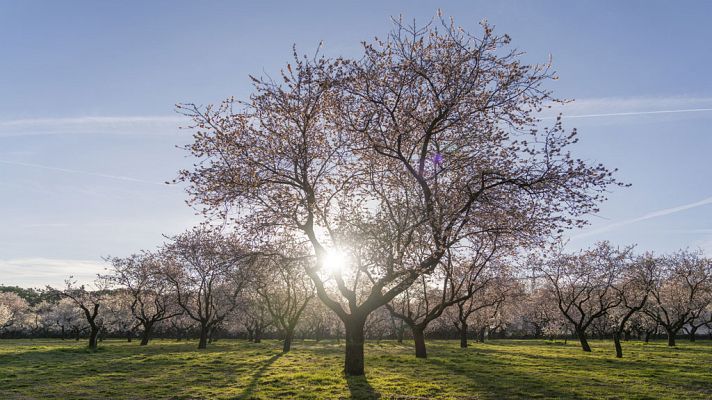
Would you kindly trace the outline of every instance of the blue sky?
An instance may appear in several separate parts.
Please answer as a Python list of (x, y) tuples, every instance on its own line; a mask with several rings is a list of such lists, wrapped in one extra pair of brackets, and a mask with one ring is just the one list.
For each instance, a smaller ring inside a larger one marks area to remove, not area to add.
[(514, 45), (526, 51), (525, 60), (544, 62), (551, 53), (560, 78), (550, 86), (558, 96), (577, 100), (565, 109), (567, 127), (578, 127), (581, 140), (575, 150), (582, 157), (621, 169), (618, 177), (634, 186), (612, 192), (589, 228), (571, 233), (570, 247), (577, 248), (606, 238), (620, 244), (637, 243), (640, 250), (670, 251), (682, 247), (701, 247), (712, 255), (712, 131), (712, 80), (708, 74), (712, 59), (711, 2), (630, 1), (524, 2), (501, 1), (423, 2), (399, 1), (324, 2), (66, 1), (0, 1), (0, 227), (0, 283), (34, 286), (59, 283), (70, 274), (85, 280), (104, 267), (100, 256), (125, 254), (162, 243), (162, 233), (176, 233), (198, 221), (180, 188), (161, 185), (190, 161), (174, 146), (189, 141), (189, 134), (177, 128), (184, 123), (173, 111), (175, 102), (211, 103), (232, 95), (244, 98), (251, 88), (247, 75), (275, 72), (290, 58), (292, 43), (309, 52), (323, 39), (327, 55), (358, 55), (360, 41), (385, 34), (390, 27), (389, 16), (401, 14), (407, 19), (430, 20), (438, 7), (466, 28), (477, 29), (477, 22), (485, 17), (500, 32), (512, 35)]

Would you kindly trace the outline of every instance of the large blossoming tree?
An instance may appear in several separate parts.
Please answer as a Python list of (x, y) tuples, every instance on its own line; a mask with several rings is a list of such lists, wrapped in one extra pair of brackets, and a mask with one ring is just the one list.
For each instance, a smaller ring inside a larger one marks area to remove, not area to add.
[[(287, 235), (310, 250), (308, 255), (316, 262), (306, 263), (305, 273), (312, 279), (319, 299), (344, 322), (346, 343), (345, 372), (351, 375), (364, 374), (364, 326), (368, 315), (410, 287), (419, 277), (435, 270), (450, 248), (466, 255), (466, 246), (492, 234), (527, 243), (555, 235), (567, 227), (584, 224), (580, 216), (595, 211), (605, 189), (616, 182), (604, 166), (588, 164), (569, 155), (568, 147), (576, 141), (575, 132), (565, 132), (559, 120), (544, 130), (535, 115), (554, 100), (544, 84), (555, 77), (549, 66), (523, 64), (520, 52), (509, 47), (510, 37), (495, 34), (485, 22), (479, 35), (473, 35), (445, 20), (420, 28), (397, 22), (387, 38), (363, 44), (363, 54), (353, 59), (294, 55), (294, 61), (285, 67), (278, 78), (254, 77), (254, 93), (244, 101), (229, 99), (216, 106), (179, 105), (179, 109), (194, 118), (194, 142), (186, 148), (199, 160), (192, 169), (181, 171), (179, 179), (189, 182), (190, 199), (208, 214), (234, 219), (244, 234), (258, 242), (270, 242), (270, 237)], [(335, 258), (340, 258), (345, 267), (333, 268)]]

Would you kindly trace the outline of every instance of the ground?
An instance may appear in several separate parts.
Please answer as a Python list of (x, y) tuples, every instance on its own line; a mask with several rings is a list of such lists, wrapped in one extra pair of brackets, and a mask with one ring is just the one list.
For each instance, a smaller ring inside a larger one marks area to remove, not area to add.
[(624, 342), (624, 359), (615, 359), (612, 342), (592, 341), (593, 353), (585, 354), (574, 341), (567, 344), (532, 340), (497, 340), (460, 349), (456, 341), (433, 341), (428, 343), (429, 359), (415, 359), (411, 345), (388, 341), (368, 342), (366, 350), (366, 377), (348, 378), (341, 373), (343, 343), (296, 341), (290, 354), (282, 354), (279, 341), (267, 341), (257, 344), (236, 340), (221, 340), (199, 351), (196, 342), (158, 340), (145, 347), (121, 341), (104, 341), (96, 353), (86, 350), (84, 342), (52, 340), (0, 340), (0, 399), (98, 399), (102, 398), (141, 399), (167, 398), (174, 399), (372, 398), (391, 399), (441, 398), (446, 399), (569, 398), (650, 399), (712, 399), (712, 341), (680, 342), (677, 348), (669, 348), (662, 341), (652, 343)]

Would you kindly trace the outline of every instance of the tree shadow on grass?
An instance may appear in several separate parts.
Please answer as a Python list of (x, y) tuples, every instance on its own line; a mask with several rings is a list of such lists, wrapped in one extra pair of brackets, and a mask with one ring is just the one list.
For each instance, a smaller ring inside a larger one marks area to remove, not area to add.
[(346, 379), (347, 383), (350, 393), (350, 398), (356, 400), (364, 400), (377, 399), (381, 398), (380, 393), (376, 392), (372, 386), (369, 383), (366, 376), (354, 376), (346, 375)]
[(258, 385), (260, 380), (269, 367), (281, 357), (282, 357), (284, 353), (279, 353), (271, 357), (263, 363), (261, 367), (253, 374), (249, 384), (245, 389), (240, 395), (235, 398), (239, 399), (248, 399), (253, 398), (254, 392)]

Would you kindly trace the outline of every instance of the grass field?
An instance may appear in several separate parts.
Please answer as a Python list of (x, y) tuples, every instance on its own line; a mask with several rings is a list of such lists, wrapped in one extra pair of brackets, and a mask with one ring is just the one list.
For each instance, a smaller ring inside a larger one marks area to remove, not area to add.
[(272, 341), (256, 344), (233, 340), (223, 340), (213, 344), (206, 350), (198, 351), (194, 342), (156, 341), (144, 348), (135, 343), (104, 341), (98, 353), (87, 352), (84, 342), (50, 340), (0, 340), (0, 399), (97, 399), (110, 398), (133, 399), (166, 398), (184, 399), (361, 398), (403, 399), (428, 398), (494, 399), (511, 398), (712, 399), (712, 343), (705, 341), (694, 343), (680, 342), (677, 348), (669, 348), (662, 342), (644, 344), (637, 342), (624, 343), (625, 359), (614, 359), (612, 343), (593, 340), (593, 354), (584, 354), (573, 341), (566, 345), (541, 341), (493, 341), (461, 350), (455, 341), (429, 341), (429, 359), (415, 359), (410, 345), (391, 342), (369, 343), (366, 350), (367, 376), (347, 379), (340, 371), (342, 363), (342, 346), (334, 342), (318, 343), (296, 341), (291, 352), (283, 356), (279, 342)]

